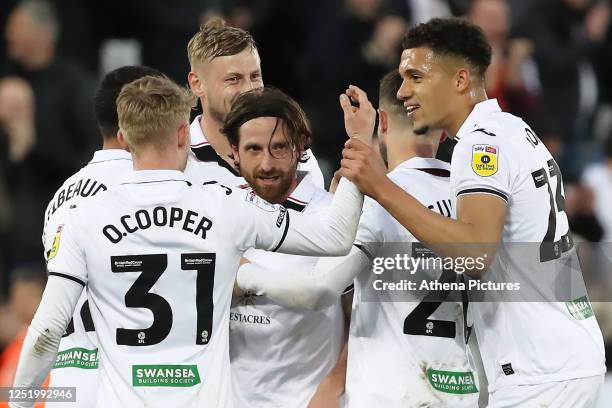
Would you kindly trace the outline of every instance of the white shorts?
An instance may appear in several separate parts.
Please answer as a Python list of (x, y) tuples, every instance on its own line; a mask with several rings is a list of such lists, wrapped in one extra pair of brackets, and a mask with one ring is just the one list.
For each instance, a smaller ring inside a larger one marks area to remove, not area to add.
[(604, 375), (602, 375), (570, 380), (558, 382), (546, 383), (534, 385), (521, 385), (505, 387), (497, 390), (489, 395), (489, 408), (508, 408), (512, 407), (529, 408), (597, 408), (599, 397), (602, 390)]

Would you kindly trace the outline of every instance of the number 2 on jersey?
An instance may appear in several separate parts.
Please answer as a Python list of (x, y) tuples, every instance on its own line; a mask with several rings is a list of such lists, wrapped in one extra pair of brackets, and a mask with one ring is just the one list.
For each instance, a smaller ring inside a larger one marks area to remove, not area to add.
[[(428, 292), (424, 298), (405, 319), (403, 333), (410, 335), (420, 335), (449, 338), (454, 338), (456, 334), (456, 324), (454, 321), (434, 320), (428, 318), (438, 309), (441, 304), (450, 294), (450, 290), (433, 290)], [(454, 271), (445, 269), (442, 274), (439, 280), (440, 283), (449, 283), (453, 282), (458, 278)]]
[[(149, 328), (139, 329), (132, 329), (118, 328), (116, 332), (116, 340), (118, 345), (145, 346), (158, 344), (166, 338), (170, 332), (173, 320), (172, 309), (167, 301), (161, 295), (149, 292), (167, 268), (168, 264), (167, 254), (111, 256), (111, 269), (113, 273), (142, 272), (125, 295), (125, 305), (130, 308), (142, 308), (150, 310), (153, 315), (153, 323)], [(211, 337), (212, 331), (213, 303), (212, 296), (214, 280), (216, 253), (192, 253), (190, 254), (181, 254), (181, 271), (196, 271), (196, 302), (197, 326), (195, 337), (195, 344), (207, 344)]]

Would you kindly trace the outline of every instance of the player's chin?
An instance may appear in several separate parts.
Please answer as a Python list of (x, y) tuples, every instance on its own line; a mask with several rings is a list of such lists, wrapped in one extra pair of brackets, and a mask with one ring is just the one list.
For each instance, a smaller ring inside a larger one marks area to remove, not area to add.
[(424, 124), (419, 124), (415, 123), (414, 125), (413, 132), (417, 135), (423, 135), (427, 134), (429, 130), (429, 126)]
[(273, 186), (257, 182), (254, 189), (258, 196), (267, 201), (271, 203), (274, 203), (278, 201), (279, 197), (281, 197), (280, 190), (278, 186)]

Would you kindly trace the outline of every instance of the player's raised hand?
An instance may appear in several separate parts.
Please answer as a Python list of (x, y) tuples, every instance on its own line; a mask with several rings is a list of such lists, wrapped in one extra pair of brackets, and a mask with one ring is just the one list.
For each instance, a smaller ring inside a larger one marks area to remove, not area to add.
[[(358, 138), (366, 143), (371, 144), (376, 118), (376, 111), (368, 99), (366, 94), (363, 90), (351, 84), (344, 94), (340, 94), (340, 104), (344, 113), (345, 130), (350, 138)], [(354, 106), (350, 103), (353, 102)]]
[(389, 181), (386, 175), (386, 168), (381, 157), (371, 146), (356, 138), (351, 138), (346, 142), (343, 151), (343, 157), (341, 161), (341, 165), (340, 174), (353, 182), (359, 189), (364, 194), (376, 199), (379, 188)]

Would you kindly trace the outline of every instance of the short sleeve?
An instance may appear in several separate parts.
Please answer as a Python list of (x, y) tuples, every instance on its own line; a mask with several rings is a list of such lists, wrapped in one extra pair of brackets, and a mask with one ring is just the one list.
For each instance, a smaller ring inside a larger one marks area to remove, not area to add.
[(473, 194), (489, 194), (497, 196), (507, 202), (511, 194), (511, 181), (512, 164), (510, 160), (509, 147), (500, 145), (499, 137), (486, 134), (472, 133), (459, 141), (454, 150), (451, 165), (451, 183), (454, 189), (453, 194), (458, 197), (462, 195)]
[(77, 213), (83, 207), (77, 207), (77, 209), (69, 210), (64, 223), (58, 225), (53, 238), (53, 242), (47, 256), (47, 267), (50, 276), (57, 276), (77, 282), (85, 286), (87, 282), (87, 271), (84, 251), (79, 243), (85, 241), (79, 238), (80, 232), (80, 225)]

